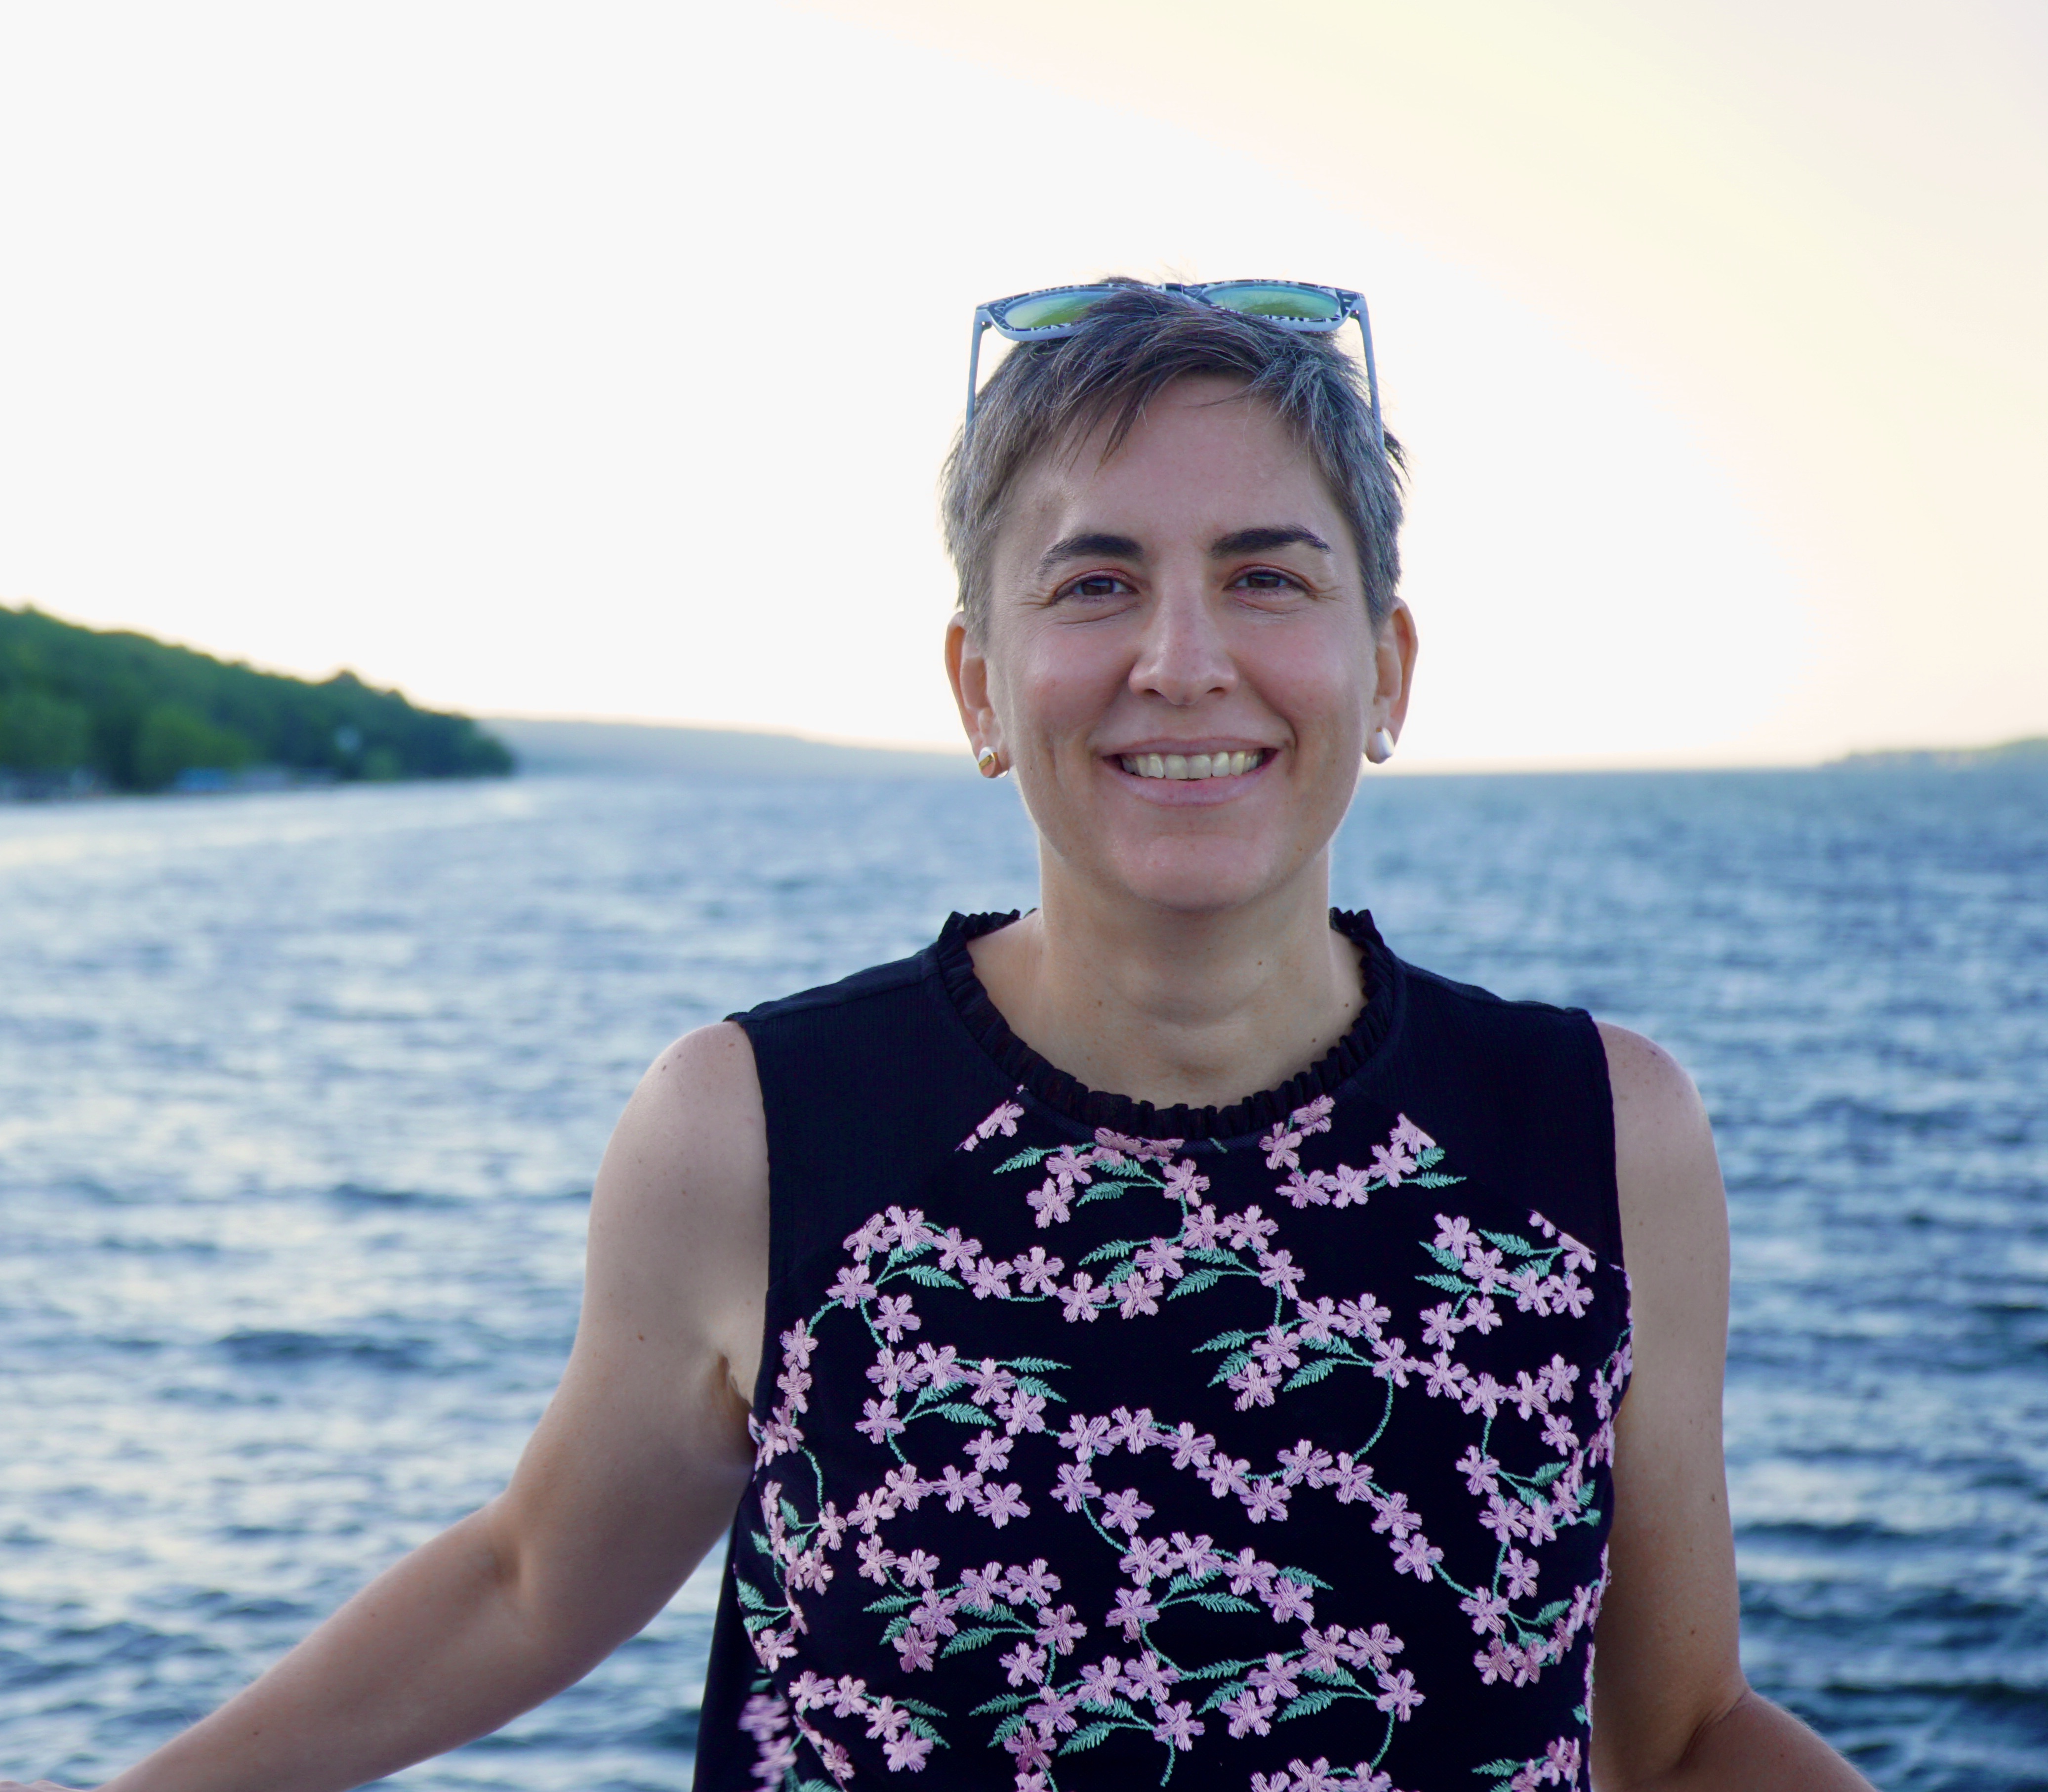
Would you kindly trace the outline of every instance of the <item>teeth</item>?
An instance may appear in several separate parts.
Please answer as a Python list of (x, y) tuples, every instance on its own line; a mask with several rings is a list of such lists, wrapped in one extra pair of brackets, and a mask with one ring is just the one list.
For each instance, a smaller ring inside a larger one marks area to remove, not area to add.
[(1191, 755), (1149, 754), (1123, 755), (1119, 763), (1130, 774), (1154, 779), (1195, 780), (1243, 774), (1263, 762), (1263, 753), (1258, 751), (1229, 751)]

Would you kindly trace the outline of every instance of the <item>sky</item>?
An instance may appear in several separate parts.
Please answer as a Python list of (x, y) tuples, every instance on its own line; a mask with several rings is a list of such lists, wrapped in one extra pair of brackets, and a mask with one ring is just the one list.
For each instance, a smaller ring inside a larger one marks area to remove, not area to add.
[(801, 6), (0, 6), (0, 599), (316, 677), (345, 665), (427, 704), (489, 712), (689, 721), (962, 748), (938, 654), (953, 586), (936, 530), (935, 471), (960, 411), (969, 319), (979, 300), (1116, 270), (1153, 278), (1294, 276), (1367, 291), (1389, 421), (1413, 456), (1406, 584), (1424, 648), (1402, 763), (1431, 766), (1802, 762), (1868, 747), (1963, 744), (2048, 731), (2048, 14), (2031, 0), (1294, 1), (1281, 17), (1215, 0), (1041, 0), (1028, 17), (929, 0), (818, 0)]

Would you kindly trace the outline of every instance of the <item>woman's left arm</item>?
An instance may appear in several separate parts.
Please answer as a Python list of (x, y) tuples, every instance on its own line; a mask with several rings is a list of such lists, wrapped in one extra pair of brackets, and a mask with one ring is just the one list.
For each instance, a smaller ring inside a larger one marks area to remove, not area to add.
[(1728, 1314), (1728, 1235), (1724, 1193), (1707, 1115), (1690, 1079), (1670, 1056), (1640, 1035), (1602, 1023), (1613, 1095), (1621, 1225), (1633, 1302), (1632, 1379), (1617, 1418), (1609, 1584), (1596, 1626), (1592, 1768), (1600, 1792), (1870, 1792), (1868, 1783), (1805, 1725), (1749, 1689), (1739, 1665), (1737, 1580), (1723, 1460), (1721, 1407)]

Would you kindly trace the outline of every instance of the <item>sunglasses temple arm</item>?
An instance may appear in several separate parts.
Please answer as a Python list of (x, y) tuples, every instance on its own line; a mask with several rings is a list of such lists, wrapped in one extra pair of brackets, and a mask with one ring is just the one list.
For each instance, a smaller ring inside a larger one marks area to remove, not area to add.
[(1372, 340), (1366, 301), (1361, 295), (1358, 301), (1356, 316), (1361, 332), (1376, 448), (1383, 457), (1385, 452), (1385, 441)]
[(979, 346), (989, 321), (986, 316), (978, 313), (974, 321), (971, 338), (970, 361), (964, 421), (962, 432), (961, 451), (964, 456), (972, 431), (976, 407)]

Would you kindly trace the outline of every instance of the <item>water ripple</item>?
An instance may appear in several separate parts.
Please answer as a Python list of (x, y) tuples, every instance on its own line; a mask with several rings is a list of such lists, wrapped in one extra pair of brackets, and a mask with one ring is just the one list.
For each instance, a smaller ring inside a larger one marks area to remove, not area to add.
[[(230, 1693), (378, 1569), (497, 1490), (552, 1388), (574, 1327), (588, 1181), (616, 1111), (648, 1059), (678, 1030), (916, 947), (947, 912), (1029, 902), (1032, 847), (1013, 801), (981, 785), (709, 781), (666, 784), (543, 780), (0, 812), (0, 1375), (17, 1440), (0, 1461), (0, 1770), (101, 1778)], [(1715, 1116), (1730, 1189), (1736, 1275), (1726, 1416), (1750, 1674), (1853, 1755), (1885, 1792), (2018, 1792), (2048, 1782), (2048, 782), (2036, 774), (1814, 774), (1369, 781), (1338, 844), (1338, 898), (1371, 906), (1406, 956), (1506, 992), (1582, 1004), (1658, 1037), (1694, 1070)], [(716, 1565), (588, 1679), (489, 1740), (400, 1777), (423, 1792), (654, 1792), (688, 1778)]]

